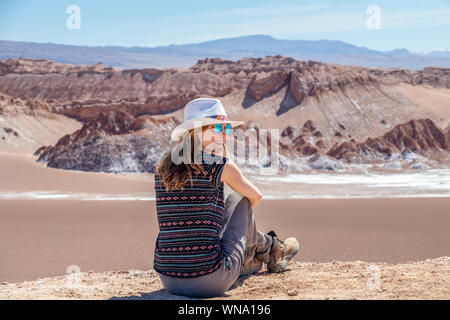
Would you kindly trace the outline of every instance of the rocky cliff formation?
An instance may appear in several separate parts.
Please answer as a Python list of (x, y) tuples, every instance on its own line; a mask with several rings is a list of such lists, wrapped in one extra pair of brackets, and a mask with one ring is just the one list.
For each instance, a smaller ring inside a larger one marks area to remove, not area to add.
[(179, 122), (176, 118), (172, 117), (157, 118), (146, 115), (135, 117), (123, 111), (113, 111), (109, 112), (101, 112), (98, 117), (85, 123), (82, 128), (61, 138), (54, 146), (42, 146), (33, 154), (39, 156), (38, 161), (48, 161), (47, 165), (55, 168), (86, 171), (119, 173), (117, 172), (154, 172), (156, 163), (160, 156), (167, 151), (169, 146), (161, 141), (166, 141), (171, 131)]
[(167, 113), (181, 109), (189, 100), (201, 96), (223, 97), (235, 90), (245, 90), (246, 95), (242, 105), (246, 108), (265, 98), (273, 95), (283, 88), (287, 88), (284, 98), (279, 103), (277, 114), (281, 114), (293, 107), (300, 104), (308, 97), (319, 97), (327, 92), (340, 91), (348, 87), (360, 86), (359, 90), (370, 90), (369, 86), (378, 87), (383, 84), (407, 83), (413, 85), (428, 85), (436, 87), (450, 88), (450, 69), (440, 68), (426, 68), (420, 71), (397, 69), (366, 68), (353, 66), (343, 66), (310, 61), (301, 61), (279, 55), (261, 58), (244, 58), (235, 62), (218, 58), (207, 58), (199, 61), (190, 69), (133, 69), (120, 71), (99, 63), (91, 66), (79, 66), (57, 63), (47, 60), (15, 59), (0, 60), (0, 91), (15, 97), (35, 99), (45, 102), (56, 112), (82, 120), (89, 120), (105, 109), (125, 111), (135, 116), (143, 114), (153, 115)]
[[(33, 154), (39, 157), (37, 161), (47, 161), (50, 167), (75, 170), (103, 172), (153, 172), (160, 156), (171, 148), (172, 144), (169, 140), (171, 130), (180, 122), (173, 116), (150, 116), (146, 115), (135, 117), (123, 111), (101, 112), (97, 118), (89, 121), (80, 129), (63, 137), (53, 146), (42, 146)], [(382, 136), (370, 138), (363, 142), (358, 142), (353, 139), (335, 145), (329, 149), (325, 147), (321, 138), (321, 134), (312, 121), (307, 121), (301, 127), (295, 128), (288, 126), (280, 131), (280, 142), (278, 150), (281, 159), (281, 169), (297, 170), (288, 166), (298, 166), (298, 170), (320, 169), (333, 170), (343, 169), (346, 164), (364, 164), (397, 161), (411, 163), (418, 159), (425, 161), (439, 159), (442, 155), (447, 157), (450, 149), (450, 130), (441, 130), (430, 119), (417, 119), (398, 125)], [(268, 148), (267, 157), (260, 158), (258, 163), (254, 162), (246, 163), (244, 167), (256, 168), (270, 165), (271, 147), (271, 135), (261, 136), (259, 127), (253, 123), (248, 123), (238, 128), (246, 132), (245, 153), (238, 156), (248, 159), (251, 149), (255, 153), (258, 148)], [(236, 140), (242, 136), (232, 136)], [(303, 159), (296, 162), (291, 159)], [(248, 134), (252, 129), (254, 134)]]
[(406, 123), (397, 125), (391, 130), (380, 137), (369, 138), (363, 142), (357, 142), (353, 139), (333, 146), (326, 154), (337, 159), (342, 159), (348, 162), (364, 162), (382, 160), (388, 160), (396, 154), (398, 155), (410, 153), (414, 153), (419, 154), (425, 157), (430, 157), (435, 151), (445, 151), (450, 150), (450, 137), (449, 133), (437, 127), (434, 122), (428, 119), (413, 119)]
[[(126, 171), (152, 171), (160, 153), (167, 149), (171, 129), (183, 119), (182, 108), (191, 99), (208, 96), (221, 98), (230, 118), (247, 121), (246, 129), (276, 128), (280, 130), (280, 154), (286, 159), (299, 158), (308, 159), (308, 166), (314, 168), (339, 168), (341, 163), (361, 163), (391, 159), (393, 154), (415, 153), (434, 158), (434, 152), (448, 152), (448, 129), (442, 129), (450, 123), (450, 68), (426, 68), (419, 71), (334, 65), (312, 61), (302, 61), (280, 56), (268, 56), (263, 58), (245, 58), (235, 61), (218, 58), (201, 59), (189, 69), (143, 69), (117, 70), (99, 63), (91, 66), (78, 66), (56, 63), (48, 60), (10, 59), (0, 61), (0, 92), (9, 97), (38, 104), (49, 113), (67, 116), (81, 122), (77, 130), (62, 137), (54, 146), (46, 144), (36, 152), (40, 161), (48, 161), (49, 166), (70, 169), (113, 172)], [(248, 141), (247, 146), (253, 147), (257, 141)]]
[(56, 63), (48, 60), (9, 59), (0, 61), (0, 91), (15, 97), (36, 99), (47, 103), (55, 113), (60, 113), (84, 121), (90, 120), (102, 111), (119, 110), (127, 112), (135, 116), (143, 114), (153, 115), (167, 113), (181, 108), (189, 101), (194, 98), (205, 95), (218, 97), (228, 94), (231, 90), (229, 84), (218, 76), (208, 73), (195, 73), (187, 71), (147, 69), (119, 71), (101, 64), (90, 66), (75, 66)]

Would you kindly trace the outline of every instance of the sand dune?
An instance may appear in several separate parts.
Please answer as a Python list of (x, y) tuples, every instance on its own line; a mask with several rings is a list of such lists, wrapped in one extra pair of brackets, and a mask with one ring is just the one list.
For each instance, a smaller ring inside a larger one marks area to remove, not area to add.
[(153, 174), (128, 174), (124, 173), (118, 174), (109, 174), (68, 170), (63, 170), (47, 167), (44, 162), (35, 162), (38, 157), (14, 153), (0, 152), (0, 192), (52, 191), (57, 191), (63, 193), (89, 193), (115, 195), (119, 194), (142, 193), (146, 193), (153, 194)]
[(33, 154), (35, 150), (44, 145), (54, 145), (61, 137), (78, 129), (83, 125), (80, 122), (65, 116), (52, 113), (44, 102), (40, 101), (11, 97), (0, 92), (0, 152), (11, 152), (15, 154)]
[(433, 89), (426, 87), (414, 87), (408, 84), (403, 83), (398, 85), (397, 89), (399, 93), (410, 99), (412, 103), (419, 105), (422, 109), (435, 114), (436, 116), (436, 121), (440, 127), (444, 128), (450, 124), (450, 109), (449, 105), (450, 97), (450, 89), (442, 88), (433, 88)]

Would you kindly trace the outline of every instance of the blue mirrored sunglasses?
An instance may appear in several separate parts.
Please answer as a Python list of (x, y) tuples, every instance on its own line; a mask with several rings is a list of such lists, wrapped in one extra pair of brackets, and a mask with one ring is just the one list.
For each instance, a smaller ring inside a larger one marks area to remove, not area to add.
[[(214, 130), (216, 134), (222, 132), (223, 126), (222, 124), (218, 123), (216, 124), (214, 124)], [(229, 123), (225, 125), (225, 131), (226, 135), (229, 135), (231, 133), (231, 129), (232, 129), (231, 125)]]

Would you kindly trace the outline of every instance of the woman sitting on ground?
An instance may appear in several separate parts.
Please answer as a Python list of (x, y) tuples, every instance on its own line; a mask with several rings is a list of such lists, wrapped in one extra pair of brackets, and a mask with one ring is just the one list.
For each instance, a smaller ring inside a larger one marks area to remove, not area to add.
[[(278, 239), (274, 231), (264, 233), (256, 229), (255, 219), (252, 208), (260, 202), (262, 194), (241, 172), (237, 166), (227, 156), (225, 141), (232, 128), (243, 122), (229, 120), (219, 99), (200, 98), (187, 103), (184, 112), (184, 122), (173, 130), (171, 139), (180, 142), (172, 151), (163, 156), (157, 166), (155, 177), (155, 186), (157, 217), (160, 231), (156, 243), (154, 255), (154, 269), (158, 272), (164, 286), (170, 293), (195, 297), (212, 297), (222, 295), (236, 280), (239, 276), (258, 272), (265, 263), (269, 272), (280, 272), (285, 269), (288, 261), (298, 252), (299, 244), (295, 238), (289, 238), (283, 242)], [(224, 181), (233, 191), (224, 199)]]

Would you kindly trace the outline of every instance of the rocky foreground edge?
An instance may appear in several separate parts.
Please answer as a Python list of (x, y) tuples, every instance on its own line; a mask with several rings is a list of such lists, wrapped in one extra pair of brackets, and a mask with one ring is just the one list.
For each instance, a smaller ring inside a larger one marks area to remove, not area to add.
[[(335, 261), (327, 263), (291, 262), (286, 271), (278, 274), (270, 274), (264, 269), (258, 274), (248, 277), (239, 278), (231, 288), (222, 296), (213, 299), (377, 299), (450, 299), (450, 256), (422, 261), (393, 264), (356, 261)], [(171, 295), (163, 287), (156, 271), (123, 270), (125, 271), (87, 272), (18, 283), (0, 283), (0, 299), (174, 299), (189, 299), (188, 297)]]

